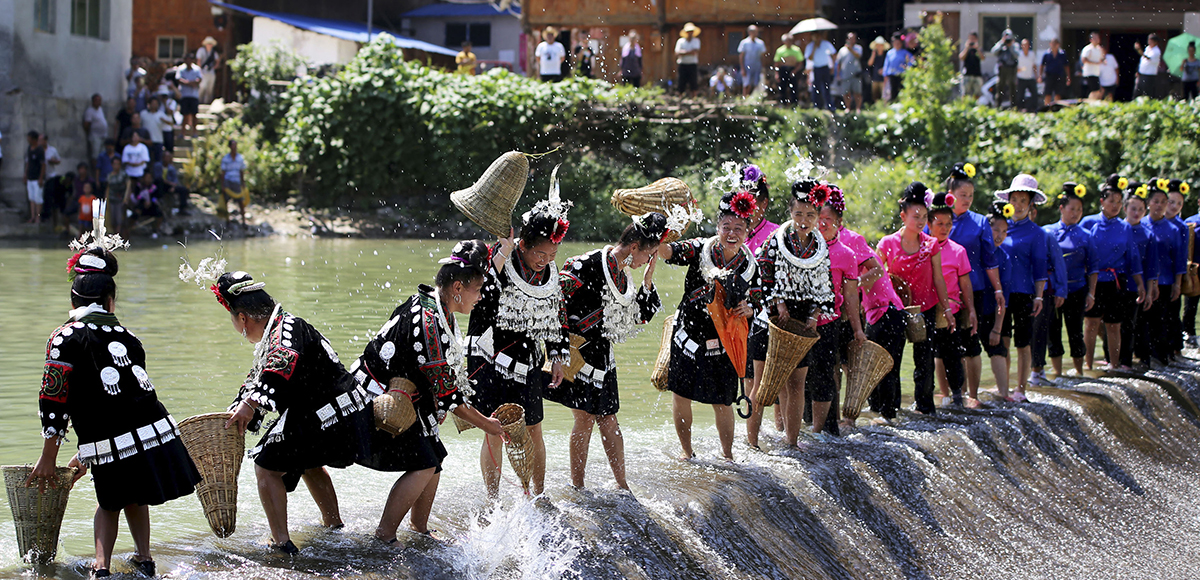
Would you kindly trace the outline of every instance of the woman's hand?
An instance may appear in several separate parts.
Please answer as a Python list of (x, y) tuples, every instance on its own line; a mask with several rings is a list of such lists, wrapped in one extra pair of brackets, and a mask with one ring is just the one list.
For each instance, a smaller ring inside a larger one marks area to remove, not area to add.
[(814, 330), (817, 328), (819, 321), (816, 316), (811, 316), (813, 317), (808, 318), (805, 324), (805, 327), (810, 330)]
[(651, 255), (647, 263), (645, 272), (643, 278), (643, 287), (647, 290), (653, 289), (653, 277), (658, 257), (657, 252), (655, 254)]
[(509, 237), (498, 237), (497, 240), (506, 256), (510, 255), (515, 245), (515, 230), (510, 227)]
[(1173, 302), (1179, 300), (1181, 293), (1181, 284), (1173, 284), (1171, 292), (1171, 301)]
[(224, 427), (226, 429), (236, 425), (240, 434), (244, 434), (249, 424), (253, 419), (255, 410), (247, 401), (243, 400), (236, 409), (234, 413), (226, 423)]
[(854, 336), (853, 340), (855, 344), (860, 345), (864, 343), (867, 339), (865, 334), (860, 328), (854, 332)]
[(557, 388), (563, 382), (565, 375), (561, 362), (554, 362), (552, 365), (552, 380), (549, 388)]
[(975, 336), (978, 331), (978, 321), (976, 313), (973, 310), (968, 312), (968, 323), (970, 330), (970, 335)]
[(484, 417), (484, 421), (483, 424), (479, 425), (480, 429), (489, 435), (499, 437), (506, 442), (508, 442), (508, 434), (503, 430), (501, 422), (497, 419), (493, 417)]
[(1044, 304), (1044, 299), (1040, 296), (1034, 298), (1032, 306), (1031, 317), (1036, 318), (1041, 312), (1043, 308)]
[(743, 300), (732, 312), (735, 316), (746, 318), (752, 318), (754, 314), (753, 310), (750, 306), (747, 301)]
[(994, 329), (990, 332), (988, 341), (989, 345), (994, 346), (999, 345), (1001, 338), (1001, 331), (998, 329)]
[(790, 314), (787, 307), (785, 303), (781, 301), (776, 306), (777, 311), (779, 319), (781, 324), (788, 322), (790, 318)]
[(29, 476), (24, 483), (24, 487), (31, 487), (35, 482), (39, 489), (39, 493), (45, 493), (47, 487), (51, 488), (55, 488), (56, 484), (55, 480), (57, 467), (54, 459), (43, 454), (35, 464)]
[(1088, 294), (1088, 295), (1085, 301), (1085, 311), (1091, 311), (1095, 304), (1095, 298), (1093, 294)]
[(1060, 296), (1055, 296), (1054, 300), (1056, 308), (1061, 308), (1065, 302), (1065, 298)]
[(68, 467), (74, 470), (70, 484), (71, 488), (76, 482), (87, 474), (88, 470), (87, 466), (83, 464), (79, 459), (78, 454), (72, 457), (72, 458), (68, 464)]

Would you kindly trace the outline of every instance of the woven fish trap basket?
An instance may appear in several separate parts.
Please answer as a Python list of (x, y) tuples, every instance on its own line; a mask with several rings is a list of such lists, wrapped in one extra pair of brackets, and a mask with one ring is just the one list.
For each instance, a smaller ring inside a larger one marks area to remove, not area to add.
[[(695, 199), (686, 183), (676, 178), (666, 177), (644, 187), (632, 189), (619, 189), (614, 192), (611, 199), (612, 205), (623, 213), (630, 216), (641, 215), (650, 212), (658, 212), (668, 216), (671, 208), (677, 205), (689, 208), (696, 203)], [(683, 231), (670, 233), (664, 241), (671, 242), (679, 240), (691, 226), (690, 221)]]
[(949, 327), (948, 315), (944, 307), (939, 303), (935, 308), (935, 329), (944, 329)]
[(893, 367), (893, 360), (889, 352), (879, 344), (869, 341), (858, 344), (851, 343), (848, 352), (848, 367), (846, 393), (842, 413), (844, 418), (852, 421), (857, 419), (869, 395)]
[(510, 464), (523, 486), (527, 491), (533, 474), (534, 459), (533, 443), (526, 426), (524, 409), (519, 404), (507, 403), (500, 406), (493, 414), (500, 422), (509, 439), (505, 447)]
[(457, 414), (451, 413), (452, 419), (455, 427), (458, 433), (461, 433), (465, 431), (471, 429), (476, 427), (467, 421), (459, 417)]
[(766, 355), (762, 378), (755, 393), (755, 404), (762, 407), (773, 406), (779, 393), (799, 363), (820, 338), (819, 334), (793, 318), (781, 324), (777, 317), (772, 317), (769, 322), (768, 350)]
[(56, 554), (61, 527), (67, 504), (75, 469), (60, 466), (56, 471), (53, 487), (47, 486), (45, 492), (41, 492), (36, 484), (29, 488), (24, 485), (33, 470), (32, 466), (3, 466), (3, 471), (8, 501), (10, 505), (16, 532), (17, 545), (21, 556), (35, 562), (45, 563), (53, 560)]
[(196, 488), (196, 492), (209, 525), (216, 536), (223, 538), (232, 535), (236, 528), (238, 478), (245, 453), (245, 436), (233, 427), (223, 428), (233, 414), (226, 412), (197, 415), (184, 420), (178, 424), (181, 439), (202, 477), (202, 481)]
[[(570, 362), (564, 369), (564, 379), (573, 382), (576, 376), (585, 364), (580, 349), (587, 341), (583, 336), (573, 333), (569, 333), (570, 349)], [(547, 359), (542, 368), (543, 372), (548, 373), (552, 373), (553, 363)]]
[(919, 306), (910, 306), (905, 308), (907, 318), (905, 331), (906, 337), (910, 342), (916, 343), (924, 342), (927, 338), (927, 327), (923, 315), (921, 314)]
[(676, 318), (676, 314), (672, 314), (665, 319), (659, 350), (651, 376), (651, 384), (659, 391), (666, 391), (668, 386), (668, 380), (672, 340), (674, 332), (674, 325)]
[(401, 377), (396, 377), (389, 382), (389, 391), (373, 399), (372, 404), (376, 428), (395, 436), (409, 429), (416, 421), (417, 415), (410, 397), (416, 394), (417, 388), (413, 382)]
[(458, 209), (475, 223), (493, 235), (506, 239), (511, 231), (512, 213), (523, 192), (529, 173), (529, 165), (527, 157), (522, 153), (515, 151), (510, 151), (497, 158), (477, 181), (468, 188), (451, 193), (451, 200)]

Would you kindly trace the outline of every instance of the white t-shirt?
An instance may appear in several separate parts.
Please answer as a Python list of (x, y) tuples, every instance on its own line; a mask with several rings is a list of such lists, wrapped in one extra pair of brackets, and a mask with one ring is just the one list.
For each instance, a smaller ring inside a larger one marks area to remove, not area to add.
[(108, 126), (102, 108), (88, 106), (83, 117), (83, 121), (90, 124), (90, 128), (89, 132), (90, 136), (102, 138), (107, 137), (108, 133)]
[[(148, 148), (142, 142), (135, 145), (131, 144), (125, 146), (122, 155), (122, 163), (123, 169), (128, 176), (132, 178), (139, 178), (143, 175), (150, 160)], [(142, 165), (131, 165), (140, 161)]]
[[(46, 177), (49, 178), (57, 175), (58, 166), (61, 164), (61, 158), (57, 150), (54, 146), (47, 145), (45, 153), (46, 167)], [(51, 161), (58, 161), (58, 164), (52, 164)]]
[(720, 93), (722, 93), (732, 88), (733, 78), (731, 75), (726, 74), (724, 75), (714, 75), (710, 80), (710, 87)]
[(1146, 47), (1139, 62), (1138, 73), (1145, 76), (1157, 75), (1162, 53), (1159, 47)]
[(1038, 63), (1038, 54), (1031, 49), (1027, 56), (1023, 51), (1018, 49), (1016, 52), (1018, 61), (1017, 66), (1017, 78), (1027, 80), (1035, 78), (1034, 68)]
[(228, 153), (221, 160), (220, 165), (225, 180), (230, 182), (241, 183), (241, 173), (245, 166), (245, 161), (243, 156), (239, 154), (232, 158)]
[(141, 113), (142, 126), (150, 135), (150, 141), (153, 143), (163, 143), (163, 138), (164, 126), (171, 124), (171, 117), (160, 107), (157, 111), (151, 112), (148, 108)]
[(1089, 44), (1082, 49), (1080, 57), (1082, 62), (1082, 73), (1084, 77), (1091, 77), (1100, 76), (1104, 61), (1104, 50), (1101, 46)]
[(535, 53), (539, 60), (539, 71), (541, 75), (558, 75), (562, 74), (562, 70), (561, 66), (566, 54), (565, 48), (560, 42), (547, 43), (544, 41), (537, 46)]
[(1104, 64), (1101, 66), (1099, 74), (1099, 82), (1102, 87), (1111, 87), (1117, 84), (1118, 78), (1118, 63), (1115, 57), (1111, 53), (1106, 55)]
[[(676, 41), (675, 50), (677, 57), (677, 64), (698, 64), (698, 52), (701, 46), (699, 38), (694, 38), (688, 39), (682, 37)], [(685, 54), (679, 53), (690, 50), (695, 52)]]
[(832, 43), (826, 40), (822, 40), (819, 44), (815, 43), (811, 43), (806, 46), (804, 51), (806, 59), (812, 62), (812, 68), (831, 67), (833, 63), (833, 59), (837, 52)]

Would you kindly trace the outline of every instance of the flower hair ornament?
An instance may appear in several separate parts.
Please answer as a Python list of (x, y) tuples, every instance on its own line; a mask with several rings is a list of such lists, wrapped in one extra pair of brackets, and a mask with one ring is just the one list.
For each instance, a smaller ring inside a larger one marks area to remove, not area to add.
[(1001, 208), (1001, 213), (1003, 217), (1007, 219), (1011, 219), (1015, 214), (1015, 207), (1010, 203), (1005, 203)]
[(1116, 184), (1118, 189), (1123, 190), (1127, 188), (1129, 183), (1128, 179), (1124, 177), (1119, 177)]
[(528, 224), (534, 216), (544, 216), (554, 219), (555, 223), (553, 231), (548, 233), (552, 243), (558, 244), (563, 241), (570, 225), (567, 215), (573, 204), (569, 201), (562, 201), (560, 195), (560, 184), (557, 174), (562, 164), (558, 164), (552, 172), (548, 198), (537, 202), (530, 211), (526, 212), (522, 217), (524, 223)]
[(703, 219), (703, 212), (694, 204), (690, 204), (690, 208), (680, 204), (677, 204), (670, 208), (666, 215), (667, 219), (666, 225), (668, 232), (676, 232), (681, 233), (692, 223), (699, 224)]
[(836, 184), (828, 184), (830, 195), (826, 203), (827, 203), (829, 207), (839, 214), (843, 213), (845, 210), (845, 194)]
[(72, 281), (77, 274), (99, 272), (103, 271), (107, 265), (103, 259), (97, 256), (86, 254), (90, 248), (102, 248), (110, 252), (120, 249), (125, 249), (129, 248), (129, 242), (125, 240), (118, 234), (107, 234), (104, 221), (108, 202), (94, 199), (92, 203), (93, 231), (81, 233), (80, 237), (70, 242), (69, 249), (76, 251), (68, 261), (67, 268), (68, 276)]
[(1149, 193), (1149, 189), (1147, 185), (1141, 183), (1137, 188), (1133, 190), (1133, 194), (1142, 199), (1146, 199)]
[(1160, 190), (1164, 192), (1168, 192), (1169, 190), (1170, 180), (1163, 178), (1159, 178), (1155, 180), (1155, 186)]
[(955, 164), (951, 169), (951, 177), (958, 179), (973, 179), (976, 174), (976, 169), (974, 165), (970, 163), (961, 162)]
[(952, 210), (957, 198), (951, 193), (943, 193), (935, 194), (931, 191), (926, 191), (925, 198), (927, 207), (930, 212), (942, 210)]
[(816, 181), (825, 176), (829, 171), (826, 167), (815, 164), (810, 156), (803, 155), (795, 144), (789, 144), (789, 150), (791, 154), (797, 158), (797, 163), (791, 167), (785, 170), (785, 176), (788, 182), (793, 183), (807, 179)]
[(1185, 181), (1180, 181), (1178, 187), (1178, 191), (1182, 194), (1186, 196), (1190, 191), (1190, 185)]
[(750, 219), (756, 207), (756, 201), (754, 195), (747, 191), (738, 191), (726, 194), (719, 202), (719, 209), (723, 212), (731, 213), (743, 219)]

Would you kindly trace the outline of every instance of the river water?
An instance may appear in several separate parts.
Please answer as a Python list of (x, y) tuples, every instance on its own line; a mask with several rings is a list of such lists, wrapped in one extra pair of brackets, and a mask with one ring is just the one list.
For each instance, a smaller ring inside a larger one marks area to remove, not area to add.
[[(449, 452), (431, 523), (448, 541), (401, 534), (400, 547), (384, 547), (371, 537), (393, 476), (356, 467), (332, 471), (347, 527), (338, 533), (319, 529), (317, 509), (303, 487), (290, 496), (291, 527), (302, 554), (292, 559), (265, 551), (267, 531), (249, 462), (242, 466), (237, 533), (223, 540), (212, 536), (194, 495), (152, 509), (153, 546), (160, 573), (173, 578), (650, 578), (1078, 578), (1083, 577), (1200, 578), (1200, 467), (1195, 450), (1200, 439), (1200, 366), (1178, 365), (1144, 379), (1074, 380), (1059, 389), (1036, 389), (1029, 404), (942, 413), (936, 420), (909, 416), (895, 427), (861, 427), (835, 443), (803, 439), (799, 450), (782, 450), (778, 433), (764, 428), (765, 454), (747, 449), (740, 421), (734, 463), (721, 461), (710, 411), (696, 407), (698, 460), (679, 462), (668, 397), (648, 386), (661, 328), (661, 317), (636, 339), (617, 348), (621, 380), (621, 413), (632, 495), (615, 491), (598, 436), (594, 436), (586, 491), (570, 488), (566, 453), (571, 414), (553, 402), (546, 405), (547, 494), (528, 502), (507, 466), (500, 503), (486, 501), (478, 467), (480, 432), (442, 429)], [(353, 360), (396, 305), (432, 276), (448, 242), (277, 239), (231, 242), (221, 248), (233, 268), (249, 271), (289, 310), (324, 331), (344, 361)], [(183, 247), (143, 242), (121, 256), (117, 315), (142, 339), (159, 397), (177, 419), (225, 408), (250, 365), (252, 347), (233, 331), (227, 316), (210, 293), (176, 279)], [(0, 246), (0, 464), (32, 463), (41, 449), (36, 400), (47, 335), (67, 316), (70, 289), (63, 269), (69, 252), (59, 247)], [(0, 577), (85, 578), (92, 553), (93, 488), (85, 477), (71, 494), (56, 563), (42, 568), (23, 564), (18, 556), (7, 500), (0, 501)], [(661, 266), (657, 277), (668, 315), (679, 298), (683, 271)], [(130, 571), (121, 561), (133, 551), (123, 525), (113, 571)], [(213, 242), (188, 247), (193, 263), (219, 249)], [(561, 259), (591, 248), (570, 243), (559, 251)]]

